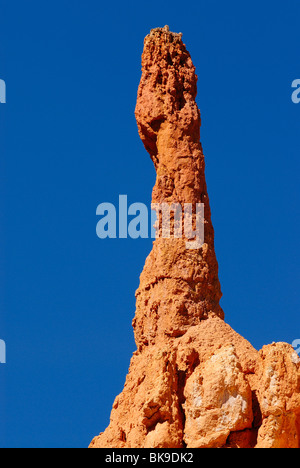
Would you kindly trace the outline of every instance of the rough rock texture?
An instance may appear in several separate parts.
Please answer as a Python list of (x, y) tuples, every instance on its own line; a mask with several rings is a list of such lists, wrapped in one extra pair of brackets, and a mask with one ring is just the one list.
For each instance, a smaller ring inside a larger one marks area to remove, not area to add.
[(205, 203), (205, 237), (202, 249), (186, 250), (185, 239), (156, 239), (141, 276), (139, 289), (136, 294), (136, 313), (133, 323), (137, 348), (132, 358), (124, 389), (114, 403), (109, 427), (91, 442), (91, 447), (134, 448), (255, 448), (299, 448), (300, 428), (300, 359), (290, 345), (282, 343), (265, 346), (259, 353), (224, 321), (224, 314), (219, 304), (221, 292), (218, 276), (218, 266), (214, 249), (214, 237), (204, 171), (204, 158), (200, 141), (200, 114), (195, 101), (197, 79), (192, 61), (179, 34), (172, 33), (166, 27), (152, 30), (146, 38), (142, 61), (143, 72), (137, 98), (136, 117), (140, 136), (155, 165), (157, 177), (153, 193), (153, 203)]
[(154, 344), (167, 335), (171, 337), (182, 336), (190, 327), (211, 316), (225, 317), (218, 301), (222, 296), (218, 275), (218, 266), (214, 250), (214, 234), (212, 225), (204, 171), (204, 158), (200, 141), (200, 113), (195, 101), (197, 90), (197, 79), (191, 58), (184, 45), (179, 34), (170, 33), (167, 28), (154, 30), (146, 37), (142, 63), (143, 72), (139, 88), (135, 114), (140, 136), (154, 163), (157, 173), (157, 177), (152, 199), (153, 203), (181, 204), (190, 203), (195, 207), (198, 201), (205, 205), (205, 243), (201, 250), (187, 250), (184, 239), (169, 239), (159, 238), (154, 244), (153, 249), (146, 262), (137, 293), (137, 305), (134, 325), (136, 342), (139, 350), (145, 345)]

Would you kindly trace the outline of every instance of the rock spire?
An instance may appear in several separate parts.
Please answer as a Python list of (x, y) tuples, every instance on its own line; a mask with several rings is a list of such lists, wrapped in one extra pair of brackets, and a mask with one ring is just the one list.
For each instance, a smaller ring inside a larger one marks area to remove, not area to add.
[(214, 234), (205, 177), (205, 164), (200, 138), (200, 113), (195, 101), (197, 90), (197, 77), (190, 55), (182, 41), (182, 34), (171, 33), (167, 27), (152, 30), (145, 39), (142, 60), (142, 73), (135, 112), (139, 134), (155, 166), (157, 177), (153, 192), (153, 203), (182, 204), (204, 203), (204, 243), (200, 249), (187, 250), (184, 238), (157, 238), (140, 277), (140, 285), (136, 293), (136, 312), (133, 324), (137, 349), (133, 356), (123, 392), (115, 399), (108, 428), (90, 443), (93, 448), (300, 448), (300, 359), (290, 345), (281, 343), (265, 346), (258, 352), (242, 337), (224, 322), (224, 314), (220, 306), (221, 291), (218, 275), (218, 267), (214, 247)]

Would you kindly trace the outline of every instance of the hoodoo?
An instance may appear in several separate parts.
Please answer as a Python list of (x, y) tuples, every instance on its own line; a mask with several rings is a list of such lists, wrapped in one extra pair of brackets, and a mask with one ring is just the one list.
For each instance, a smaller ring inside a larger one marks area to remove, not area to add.
[(257, 351), (224, 321), (224, 314), (220, 306), (221, 291), (218, 275), (218, 267), (214, 247), (214, 234), (205, 177), (205, 164), (200, 138), (200, 113), (195, 101), (197, 90), (197, 77), (190, 55), (182, 41), (182, 35), (170, 32), (168, 26), (152, 30), (145, 39), (142, 60), (142, 73), (135, 112), (139, 134), (155, 166), (157, 177), (153, 192), (153, 203), (182, 204), (204, 203), (204, 243), (200, 249), (187, 250), (185, 238), (157, 238), (147, 259), (136, 295), (136, 312), (133, 324), (137, 349), (133, 356), (123, 392), (115, 399), (108, 428), (91, 442), (91, 448), (300, 448), (300, 359), (292, 347), (285, 343), (274, 343)]

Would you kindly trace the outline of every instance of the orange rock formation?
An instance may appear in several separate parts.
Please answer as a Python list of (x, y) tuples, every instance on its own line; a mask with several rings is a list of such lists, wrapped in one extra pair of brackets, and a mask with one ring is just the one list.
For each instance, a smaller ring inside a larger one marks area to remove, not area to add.
[(197, 78), (191, 58), (179, 34), (172, 33), (166, 27), (152, 30), (146, 38), (142, 61), (142, 75), (135, 112), (140, 136), (155, 165), (157, 178), (153, 193), (153, 203), (203, 203), (205, 207), (205, 242), (201, 249), (193, 250), (186, 249), (185, 240), (172, 237), (168, 239), (159, 238), (155, 240), (152, 251), (147, 259), (136, 295), (136, 313), (133, 323), (137, 348), (132, 358), (124, 389), (114, 402), (109, 427), (91, 442), (92, 448), (255, 448), (300, 448), (300, 360), (291, 345), (279, 343), (266, 346), (259, 352), (224, 322), (224, 314), (219, 304), (221, 292), (218, 276), (218, 266), (214, 249), (214, 234), (205, 179), (205, 165), (200, 139), (200, 114), (196, 104)]

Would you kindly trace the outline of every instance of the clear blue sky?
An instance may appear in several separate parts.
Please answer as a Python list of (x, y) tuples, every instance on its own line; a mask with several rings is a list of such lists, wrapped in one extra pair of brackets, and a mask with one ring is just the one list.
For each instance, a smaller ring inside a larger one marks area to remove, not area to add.
[(214, 223), (226, 321), (257, 348), (273, 341), (291, 341), (300, 338), (299, 307), (299, 204), (300, 106), (292, 103), (291, 81), (300, 78), (299, 46), (300, 40), (300, 0), (276, 1), (205, 0), (152, 2), (116, 2), (54, 0), (50, 2), (1, 0), (0, 77), (7, 83), (7, 104), (0, 106), (1, 158), (0, 218), (1, 292), (0, 336), (7, 344), (7, 365), (0, 365), (0, 447), (86, 447), (92, 438), (107, 427), (113, 399), (122, 390), (132, 353), (135, 349), (131, 324), (135, 309), (135, 293), (146, 257), (151, 250), (152, 240), (101, 240), (96, 237), (96, 206), (103, 202), (117, 202), (119, 194), (127, 194), (129, 203), (137, 202), (150, 203), (155, 176), (153, 165), (138, 136), (134, 114), (144, 36), (153, 28), (168, 24), (173, 31), (180, 32), (191, 54), (199, 76), (197, 101), (202, 113), (202, 142), (206, 158), (206, 174)]

